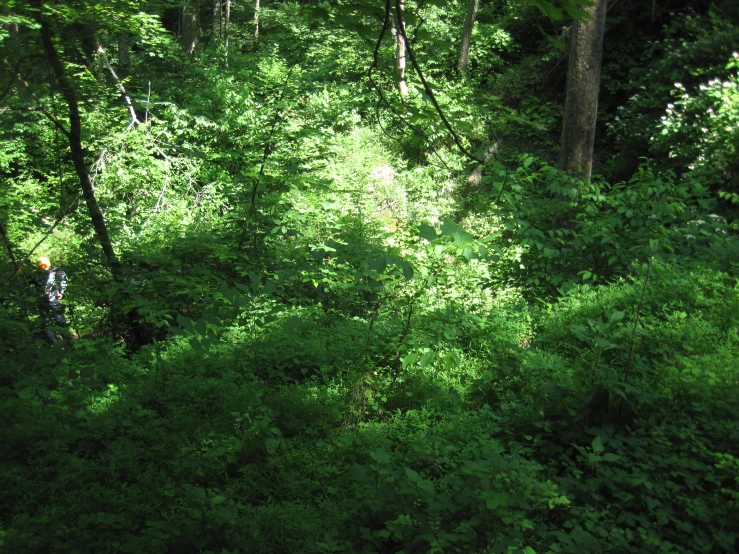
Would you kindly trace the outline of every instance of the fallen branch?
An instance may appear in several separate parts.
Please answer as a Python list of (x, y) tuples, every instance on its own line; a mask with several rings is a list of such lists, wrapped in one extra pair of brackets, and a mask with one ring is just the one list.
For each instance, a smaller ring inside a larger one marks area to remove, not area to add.
[(110, 63), (106, 53), (102, 45), (98, 39), (97, 44), (97, 53), (100, 54), (109, 72), (115, 81), (127, 107), (131, 120), (128, 126), (126, 127), (126, 131), (130, 130), (134, 124), (140, 123), (138, 119), (131, 100), (126, 91), (122, 83)]

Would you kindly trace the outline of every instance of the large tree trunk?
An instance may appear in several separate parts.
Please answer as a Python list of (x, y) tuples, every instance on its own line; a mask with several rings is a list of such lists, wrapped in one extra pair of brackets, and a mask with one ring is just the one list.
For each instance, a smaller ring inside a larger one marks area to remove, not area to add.
[(35, 15), (40, 27), (40, 32), (47, 59), (54, 73), (60, 89), (68, 106), (69, 113), (70, 129), (68, 136), (73, 163), (80, 182), (94, 229), (107, 259), (114, 277), (119, 281), (121, 267), (112, 245), (102, 213), (97, 203), (92, 185), (87, 170), (81, 138), (81, 121), (78, 103), (74, 89), (68, 80), (65, 71), (54, 44), (52, 30), (43, 16), (41, 9), (41, 0), (31, 0), (32, 5), (38, 10)]
[(469, 51), (471, 43), (471, 37), (479, 5), (479, 0), (468, 0), (466, 17), (463, 29), (458, 65), (458, 69), (464, 72), (467, 68), (469, 56)]
[(200, 36), (200, 21), (199, 4), (198, 0), (185, 0), (182, 10), (181, 40), (184, 51), (190, 56), (195, 52)]
[[(398, 21), (398, 17), (393, 17), (392, 20), (391, 32), (394, 38), (396, 54), (395, 59), (395, 70), (396, 86), (401, 96), (408, 96), (408, 90), (406, 82), (406, 46), (402, 34), (399, 30), (398, 26), (403, 24), (403, 31), (405, 30), (404, 21)], [(401, 15), (404, 8), (404, 2), (400, 1), (400, 9)]]
[(603, 40), (607, 0), (594, 0), (594, 6), (583, 7), (590, 17), (587, 21), (574, 23), (569, 56), (565, 108), (561, 141), (560, 169), (574, 175), (579, 175), (588, 181), (591, 176), (599, 91)]

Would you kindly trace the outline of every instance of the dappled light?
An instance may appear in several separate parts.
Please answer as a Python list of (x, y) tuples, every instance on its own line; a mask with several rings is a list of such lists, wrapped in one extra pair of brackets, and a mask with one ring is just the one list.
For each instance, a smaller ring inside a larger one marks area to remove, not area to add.
[(679, 554), (736, 552), (739, 542), (739, 169), (738, 12), (732, 2), (673, 0), (657, 3), (550, 1), (243, 2), (194, 0), (128, 2), (9, 0), (0, 11), (0, 276), (0, 551), (12, 553), (270, 553)]

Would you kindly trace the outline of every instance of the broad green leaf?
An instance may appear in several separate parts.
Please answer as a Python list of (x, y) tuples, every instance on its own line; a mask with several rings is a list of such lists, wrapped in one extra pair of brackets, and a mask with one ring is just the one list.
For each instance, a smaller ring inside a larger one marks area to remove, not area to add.
[(433, 360), (435, 356), (435, 354), (433, 351), (429, 351), (424, 354), (421, 358), (420, 362), (420, 366), (423, 368), (427, 367)]
[(454, 239), (455, 244), (467, 244), (473, 242), (474, 238), (471, 234), (461, 229), (459, 229), (453, 233)]
[(176, 318), (177, 323), (183, 328), (189, 330), (187, 331), (192, 331), (193, 329), (192, 323), (190, 319), (178, 314)]
[(406, 280), (410, 280), (414, 277), (414, 272), (413, 268), (411, 264), (407, 262), (403, 262), (402, 267), (402, 271), (404, 276)]
[(601, 437), (598, 435), (596, 435), (593, 440), (591, 445), (593, 449), (593, 450), (596, 454), (600, 454), (604, 449), (604, 445), (603, 445)]
[(438, 236), (436, 230), (432, 227), (426, 223), (422, 223), (418, 228), (420, 236), (430, 242), (434, 241)]
[(207, 327), (206, 328), (206, 323), (204, 321), (200, 320), (194, 325), (194, 329), (199, 335), (204, 336), (206, 335)]
[(368, 260), (368, 265), (370, 268), (378, 273), (383, 273), (387, 267), (387, 263), (386, 258), (382, 257), (372, 258)]
[(508, 503), (506, 495), (503, 493), (496, 493), (493, 497), (486, 500), (486, 504), (487, 508), (492, 510), (501, 507), (507, 507)]
[(258, 276), (254, 272), (250, 272), (249, 274), (250, 282), (251, 289), (254, 294), (257, 294), (259, 290), (260, 284), (260, 280)]
[(417, 352), (413, 352), (405, 357), (402, 362), (402, 367), (404, 368), (414, 364), (418, 359), (419, 357), (419, 353)]
[(408, 467), (404, 467), (405, 472), (409, 480), (415, 483), (416, 482), (420, 479), (420, 477), (418, 473), (412, 469)]
[(442, 234), (446, 236), (451, 236), (460, 228), (453, 220), (449, 219), (445, 219), (442, 224), (441, 229)]

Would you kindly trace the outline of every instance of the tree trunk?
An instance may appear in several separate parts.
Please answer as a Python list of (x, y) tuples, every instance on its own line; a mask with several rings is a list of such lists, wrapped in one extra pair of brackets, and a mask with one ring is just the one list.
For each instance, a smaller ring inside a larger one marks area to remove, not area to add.
[(468, 0), (466, 17), (463, 29), (458, 65), (458, 69), (463, 72), (466, 71), (469, 58), (469, 51), (471, 43), (471, 37), (479, 5), (479, 0)]
[[(18, 36), (18, 25), (14, 22), (3, 25), (11, 38), (14, 39)], [(5, 1), (0, 9), (0, 14), (6, 17), (13, 15), (13, 11), (8, 7)]]
[(213, 0), (213, 19), (212, 23), (213, 31), (213, 38), (219, 42), (222, 42), (223, 36), (222, 6), (222, 0)]
[(223, 40), (225, 52), (226, 64), (228, 61), (229, 32), (230, 15), (231, 7), (231, 0), (225, 0), (225, 14), (223, 30)]
[(259, 35), (259, 18), (260, 0), (255, 0), (254, 26), (254, 34), (256, 40), (257, 38), (258, 41)]
[(195, 51), (200, 37), (200, 23), (199, 4), (198, 0), (185, 0), (182, 10), (181, 42), (184, 50), (188, 55), (192, 55)]
[[(398, 25), (403, 25), (403, 31), (405, 30), (404, 21), (399, 22), (397, 17), (393, 17), (391, 30), (395, 43), (396, 56), (395, 59), (396, 64), (395, 68), (396, 86), (401, 96), (408, 96), (408, 90), (405, 76), (406, 70), (406, 48), (402, 33), (398, 30)], [(404, 8), (403, 1), (400, 1), (400, 7), (401, 15)]]
[(583, 22), (574, 22), (569, 57), (566, 98), (561, 142), (560, 169), (574, 175), (579, 175), (588, 181), (591, 177), (599, 91), (603, 40), (607, 0), (595, 0), (593, 6), (583, 7), (591, 17)]
[(118, 40), (118, 67), (122, 77), (128, 74), (130, 63), (130, 54), (128, 37), (125, 35), (119, 35)]
[(41, 0), (31, 0), (32, 5), (38, 10), (35, 15), (40, 27), (40, 32), (47, 59), (54, 73), (69, 110), (70, 130), (68, 136), (73, 163), (78, 176), (94, 229), (107, 259), (114, 277), (119, 281), (121, 267), (112, 245), (102, 213), (97, 203), (91, 181), (87, 172), (81, 138), (81, 121), (78, 103), (74, 89), (68, 80), (62, 63), (53, 42), (52, 30), (41, 13)]

